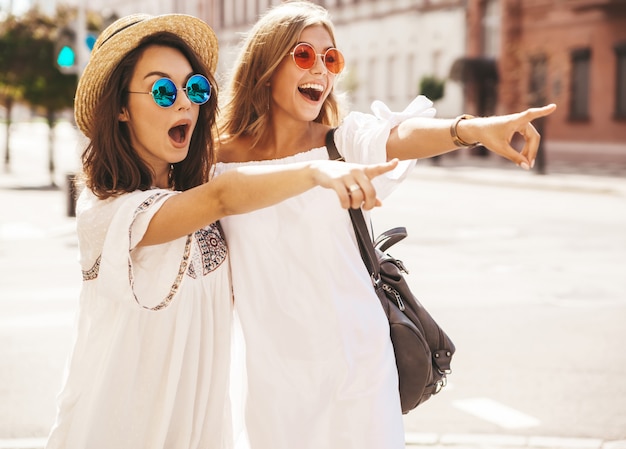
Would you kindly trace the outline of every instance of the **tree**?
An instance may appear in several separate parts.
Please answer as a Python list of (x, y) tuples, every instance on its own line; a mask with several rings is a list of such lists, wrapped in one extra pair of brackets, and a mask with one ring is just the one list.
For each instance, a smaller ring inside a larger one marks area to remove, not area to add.
[(434, 76), (424, 76), (420, 81), (420, 94), (425, 96), (434, 102), (444, 97), (445, 90), (445, 81), (438, 78)]
[(54, 175), (55, 171), (54, 158), (54, 130), (59, 112), (72, 107), (78, 77), (74, 74), (66, 75), (61, 73), (55, 63), (56, 56), (55, 51), (56, 47), (55, 43), (58, 29), (55, 18), (43, 16), (35, 9), (28, 12), (22, 20), (24, 27), (32, 33), (29, 37), (30, 50), (29, 54), (31, 63), (23, 72), (22, 81), (23, 99), (31, 105), (43, 111), (49, 128), (48, 145), (48, 159), (51, 184), (55, 186)]
[[(445, 90), (445, 80), (442, 80), (434, 76), (425, 76), (421, 78), (419, 85), (420, 94), (425, 96), (434, 102), (444, 97)], [(438, 164), (441, 156), (439, 155), (433, 157), (431, 159), (434, 164)]]
[(4, 22), (0, 23), (0, 100), (5, 107), (6, 115), (5, 151), (4, 164), (5, 171), (10, 171), (10, 131), (12, 120), (12, 111), (14, 103), (20, 100), (22, 96), (19, 74), (24, 67), (23, 63), (24, 59), (20, 56), (24, 50), (21, 40), (19, 38), (19, 23), (14, 16), (9, 16)]
[[(74, 23), (77, 13), (75, 9), (60, 7), (53, 18), (43, 14), (35, 7), (19, 18), (10, 17), (0, 24), (0, 97), (4, 103), (9, 117), (7, 121), (7, 131), (6, 164), (10, 160), (8, 142), (10, 119), (10, 109), (15, 101), (25, 101), (35, 109), (42, 112), (49, 126), (49, 168), (52, 182), (54, 186), (54, 130), (59, 112), (73, 107), (73, 100), (77, 83), (77, 74), (62, 74), (56, 64), (58, 48), (56, 44), (61, 30), (66, 29)], [(100, 30), (101, 18), (93, 14), (88, 18), (90, 30)]]

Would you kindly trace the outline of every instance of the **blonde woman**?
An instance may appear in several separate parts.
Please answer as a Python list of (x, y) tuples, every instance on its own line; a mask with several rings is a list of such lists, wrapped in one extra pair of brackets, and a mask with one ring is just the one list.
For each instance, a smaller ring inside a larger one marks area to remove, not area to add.
[[(361, 259), (348, 213), (336, 205), (328, 191), (311, 190), (274, 206), (222, 220), (232, 257), (235, 308), (240, 318), (246, 347), (247, 379), (246, 423), (251, 449), (403, 449), (405, 444), (395, 362), (386, 318)], [(384, 199), (419, 159), (451, 151), (461, 145), (479, 142), (527, 170), (533, 165), (540, 137), (530, 122), (553, 111), (554, 105), (500, 117), (448, 120), (432, 118), (435, 113), (429, 100), (419, 96), (401, 113), (392, 113), (381, 102), (375, 103), (374, 115), (355, 113), (342, 117), (333, 88), (345, 61), (336, 41), (327, 10), (308, 2), (284, 2), (268, 11), (247, 34), (230, 78), (230, 84), (220, 117), (221, 145), (218, 151), (218, 172), (227, 173), (245, 167), (329, 160), (324, 138), (331, 127), (338, 127), (335, 136), (336, 147), (347, 162), (371, 163), (401, 158), (398, 168), (374, 180), (379, 196)], [(515, 131), (525, 136), (527, 142), (520, 153), (508, 144)], [(367, 188), (358, 182), (351, 186), (352, 197), (361, 200)]]

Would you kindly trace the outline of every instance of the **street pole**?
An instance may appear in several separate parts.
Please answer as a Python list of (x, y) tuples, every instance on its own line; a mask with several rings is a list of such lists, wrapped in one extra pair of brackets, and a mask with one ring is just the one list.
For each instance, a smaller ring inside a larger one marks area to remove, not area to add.
[(78, 4), (77, 17), (76, 42), (77, 40), (76, 52), (78, 76), (80, 77), (89, 59), (89, 54), (87, 51), (86, 37), (87, 39), (87, 25), (85, 5), (85, 0), (80, 0)]
[[(546, 94), (547, 86), (547, 57), (544, 55), (540, 55), (531, 59), (531, 69), (530, 88), (531, 98), (530, 107), (540, 107), (545, 105), (547, 96)], [(545, 138), (545, 117), (541, 117), (534, 122), (535, 127), (541, 136), (536, 160), (535, 173), (542, 175), (547, 174), (547, 160), (543, 143)]]
[(534, 125), (541, 137), (538, 149), (536, 160), (536, 165), (535, 169), (537, 174), (545, 175), (547, 172), (547, 163), (546, 159), (544, 143), (545, 135), (545, 117), (541, 117), (536, 119)]

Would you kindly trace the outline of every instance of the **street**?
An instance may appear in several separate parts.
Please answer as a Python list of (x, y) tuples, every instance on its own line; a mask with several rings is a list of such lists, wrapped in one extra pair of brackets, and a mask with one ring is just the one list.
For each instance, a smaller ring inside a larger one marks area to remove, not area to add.
[(418, 168), (410, 179), (384, 203), (393, 213), (376, 215), (379, 230), (404, 223), (410, 236), (388, 252), (404, 260), (410, 271), (411, 286), (457, 345), (449, 387), (406, 417), (407, 431), (444, 433), (448, 432), (526, 435), (614, 440), (626, 438), (626, 353), (621, 346), (626, 336), (626, 196), (611, 190), (611, 182), (582, 191), (585, 177), (571, 178), (572, 185), (553, 185), (535, 177), (522, 182), (528, 174), (515, 170), (500, 179), (479, 179), (481, 172), (462, 182), (445, 181), (455, 176), (441, 172), (438, 176), (428, 176), (435, 168)]
[[(409, 236), (388, 251), (403, 261), (410, 271), (408, 279), (415, 293), (455, 343), (457, 349), (448, 387), (405, 417), (407, 440), (430, 434), (533, 436), (607, 441), (626, 440), (626, 351), (621, 347), (626, 338), (626, 184), (625, 178), (559, 174), (540, 176), (514, 168), (438, 167), (424, 161), (373, 216), (376, 232), (395, 226), (406, 226)], [(19, 127), (13, 142), (13, 172), (0, 174), (0, 364), (0, 448), (2, 440), (31, 439), (42, 444), (55, 417), (55, 396), (58, 391), (71, 342), (80, 281), (73, 217), (67, 217), (64, 174), (75, 169), (77, 140), (68, 126), (58, 129), (57, 188), (50, 188), (47, 170), (47, 136), (40, 128), (29, 132)]]

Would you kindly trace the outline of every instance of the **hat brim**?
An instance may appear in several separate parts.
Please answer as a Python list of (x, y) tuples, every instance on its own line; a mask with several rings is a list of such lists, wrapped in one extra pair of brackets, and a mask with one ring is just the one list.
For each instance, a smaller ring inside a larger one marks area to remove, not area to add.
[(79, 128), (87, 137), (91, 137), (94, 121), (94, 112), (98, 101), (102, 96), (105, 84), (114, 69), (128, 53), (135, 49), (144, 38), (159, 32), (169, 32), (178, 36), (189, 45), (204, 63), (212, 74), (215, 72), (218, 56), (218, 45), (217, 38), (210, 26), (200, 19), (190, 15), (180, 14), (170, 14), (155, 16), (143, 14), (135, 14), (119, 19), (102, 32), (96, 41), (88, 63), (79, 79), (75, 98), (74, 109), (75, 120)]

